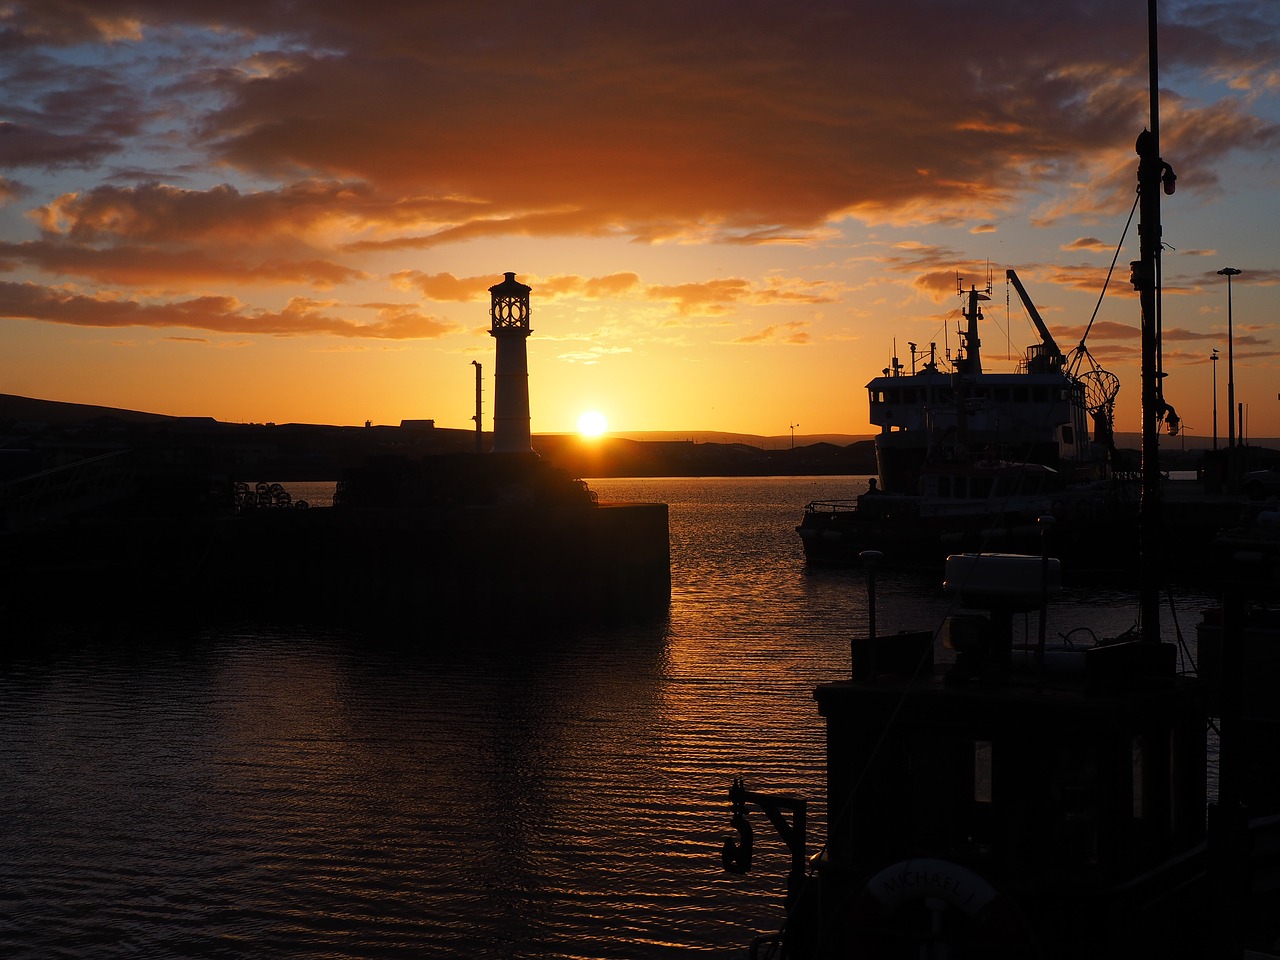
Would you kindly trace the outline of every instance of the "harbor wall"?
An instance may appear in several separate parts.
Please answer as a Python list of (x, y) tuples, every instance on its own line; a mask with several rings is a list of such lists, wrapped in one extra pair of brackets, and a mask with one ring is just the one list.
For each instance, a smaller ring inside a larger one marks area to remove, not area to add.
[(528, 628), (647, 619), (664, 615), (670, 600), (670, 556), (667, 505), (627, 503), (552, 509), (506, 505), (437, 509), (375, 507), (261, 511), (223, 520), (209, 557), (207, 590), (235, 598), (231, 606), (242, 609), (287, 611), (351, 621), (393, 620), (421, 623), (466, 623), (479, 628)]

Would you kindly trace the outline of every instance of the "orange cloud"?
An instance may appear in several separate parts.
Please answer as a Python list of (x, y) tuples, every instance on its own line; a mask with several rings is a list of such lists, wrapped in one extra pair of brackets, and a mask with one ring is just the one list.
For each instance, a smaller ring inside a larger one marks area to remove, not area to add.
[(844, 214), (938, 222), (967, 217), (977, 204), (1005, 205), (1036, 180), (1065, 172), (1064, 158), (1132, 140), (1128, 111), (1116, 107), (1139, 96), (1122, 76), (1068, 69), (1072, 58), (1122, 41), (1065, 18), (1055, 25), (1055, 51), (1005, 57), (969, 71), (954, 69), (953, 35), (939, 17), (910, 17), (911, 71), (870, 54), (852, 59), (834, 36), (874, 33), (885, 51), (907, 42), (903, 13), (820, 4), (805, 14), (767, 8), (682, 19), (677, 43), (652, 13), (625, 5), (611, 8), (609, 30), (585, 31), (553, 6), (534, 22), (492, 23), (483, 44), (458, 49), (456, 12), (393, 16), (377, 25), (328, 19), (321, 29), (343, 56), (295, 55), (287, 70), (244, 79), (229, 75), (221, 87), (229, 102), (206, 126), (226, 162), (261, 175), (354, 178), (399, 193), (432, 183), (491, 207), (486, 215), (419, 238), (422, 242), (500, 231), (549, 230), (561, 216), (651, 241), (689, 236), (792, 238)]
[(1082, 237), (1062, 246), (1061, 249), (1069, 251), (1078, 250), (1105, 252), (1109, 251), (1112, 247), (1095, 237)]
[(795, 321), (787, 323), (769, 326), (756, 333), (737, 338), (732, 342), (742, 344), (761, 344), (778, 343), (800, 345), (811, 342), (811, 336), (805, 328), (809, 326), (808, 321)]
[(21, 197), (29, 192), (29, 188), (16, 181), (0, 176), (0, 205), (10, 202)]
[[(605, 276), (589, 278), (573, 275), (559, 275), (543, 278), (526, 276), (521, 279), (535, 288), (535, 294), (541, 301), (566, 297), (593, 300), (622, 296), (634, 290), (639, 284), (639, 276), (630, 272), (621, 272)], [(392, 283), (400, 289), (412, 289), (431, 300), (464, 302), (489, 299), (488, 288), (501, 281), (501, 276), (490, 274), (473, 277), (459, 278), (450, 273), (427, 274), (411, 269), (392, 274)]]
[(764, 285), (754, 285), (745, 279), (731, 278), (678, 285), (650, 285), (644, 289), (644, 295), (649, 301), (661, 303), (674, 303), (680, 316), (722, 317), (729, 313), (733, 304), (768, 306), (787, 304), (820, 304), (834, 301), (835, 297), (828, 283), (817, 281), (803, 281), (772, 278)]
[(280, 311), (252, 310), (231, 296), (204, 296), (182, 301), (144, 303), (136, 300), (86, 296), (29, 283), (0, 282), (0, 318), (24, 319), (88, 327), (177, 327), (225, 333), (247, 333), (286, 336), (321, 334), (340, 337), (396, 340), (435, 338), (461, 329), (455, 324), (433, 318), (407, 306), (373, 305), (377, 318), (369, 323), (331, 314), (332, 306), (296, 296)]
[(640, 282), (638, 275), (631, 272), (621, 272), (605, 276), (589, 278), (566, 275), (534, 280), (536, 292), (539, 296), (546, 295), (553, 297), (570, 296), (591, 300), (598, 300), (625, 296), (636, 289)]
[[(275, 190), (245, 194), (225, 183), (200, 191), (153, 182), (132, 187), (100, 186), (84, 193), (65, 193), (33, 211), (31, 217), (46, 232), (81, 242), (121, 239), (149, 242), (188, 241), (213, 238), (228, 241), (261, 243), (265, 234), (297, 237), (345, 222), (357, 230), (371, 223), (380, 224), (387, 220), (393, 205), (373, 198), (365, 186), (349, 183), (298, 181)], [(417, 204), (412, 214), (400, 208), (400, 219), (421, 220), (424, 204)]]
[(400, 289), (414, 290), (431, 300), (464, 302), (485, 299), (488, 295), (488, 288), (501, 280), (491, 275), (477, 277), (459, 278), (450, 273), (426, 274), (413, 270), (405, 270), (394, 273), (391, 278), (393, 285)]
[(323, 289), (365, 278), (364, 272), (322, 259), (291, 260), (279, 258), (256, 261), (244, 260), (227, 253), (220, 257), (205, 252), (153, 246), (123, 245), (102, 249), (62, 242), (31, 241), (20, 244), (0, 243), (0, 262), (9, 261), (11, 270), (18, 261), (55, 275), (79, 277), (105, 284), (146, 287), (182, 283), (304, 284)]

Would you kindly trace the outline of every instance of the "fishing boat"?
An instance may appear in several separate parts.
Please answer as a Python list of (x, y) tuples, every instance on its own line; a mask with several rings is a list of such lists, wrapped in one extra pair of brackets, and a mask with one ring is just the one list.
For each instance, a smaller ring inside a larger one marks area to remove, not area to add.
[[(1182, 958), (1270, 956), (1280, 953), (1280, 775), (1272, 768), (1280, 746), (1280, 709), (1259, 676), (1274, 676), (1280, 614), (1259, 615), (1274, 587), (1248, 552), (1230, 546), (1216, 560), (1230, 567), (1220, 606), (1204, 613), (1197, 670), (1189, 650), (1164, 640), (1161, 625), (1163, 570), (1158, 427), (1167, 414), (1158, 362), (1160, 191), (1173, 192), (1173, 170), (1160, 156), (1154, 0), (1149, 0), (1152, 121), (1137, 140), (1141, 257), (1132, 267), (1142, 311), (1143, 446), (1139, 510), (1137, 626), (1122, 636), (1090, 633), (1090, 643), (1048, 642), (1046, 624), (1049, 599), (1062, 587), (1063, 563), (1048, 554), (955, 553), (946, 559), (944, 586), (956, 605), (939, 629), (880, 634), (876, 619), (877, 550), (863, 552), (868, 598), (868, 635), (852, 639), (848, 674), (817, 686), (813, 694), (826, 725), (826, 839), (814, 857), (807, 848), (807, 799), (752, 789), (740, 778), (729, 787), (730, 829), (721, 854), (726, 870), (743, 873), (751, 864), (753, 808), (762, 809), (791, 853), (784, 922), (751, 942), (751, 957), (834, 958)], [(1029, 637), (1025, 623), (1039, 610), (1039, 633)]]
[(920, 356), (913, 342), (910, 372), (894, 356), (890, 367), (868, 384), (870, 421), (881, 429), (874, 439), (880, 486), (858, 498), (810, 501), (797, 528), (809, 564), (853, 563), (863, 549), (876, 549), (894, 563), (935, 564), (957, 549), (1007, 550), (1040, 549), (1036, 517), (1051, 511), (1059, 520), (1053, 544), (1060, 557), (1084, 548), (1095, 558), (1099, 530), (1111, 537), (1136, 525), (1137, 488), (1113, 471), (1113, 417), (1119, 379), (1098, 366), (1082, 342), (1068, 361), (1013, 269), (1006, 272), (1039, 332), (1041, 340), (1028, 348), (1016, 371), (1000, 373), (984, 370), (980, 346), (981, 304), (991, 293), (959, 289), (965, 301), (961, 346), (944, 370), (934, 344)]
[(959, 329), (960, 349), (939, 359), (935, 342), (924, 353), (912, 342), (910, 370), (894, 355), (889, 366), (867, 384), (870, 423), (880, 431), (874, 439), (878, 472), (886, 494), (915, 494), (922, 469), (929, 463), (998, 459), (1038, 463), (1054, 468), (1072, 483), (1103, 479), (1110, 470), (1114, 402), (1120, 381), (1098, 365), (1081, 343), (1068, 361), (1013, 268), (1005, 271), (1041, 337), (1028, 348), (1014, 371), (996, 372), (984, 369), (980, 338), (981, 303), (991, 298), (990, 280), (983, 291), (958, 279), (964, 325)]

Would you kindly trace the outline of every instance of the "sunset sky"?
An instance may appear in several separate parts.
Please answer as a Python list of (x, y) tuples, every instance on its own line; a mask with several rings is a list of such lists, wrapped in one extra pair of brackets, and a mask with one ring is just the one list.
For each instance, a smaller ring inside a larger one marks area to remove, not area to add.
[[(864, 385), (897, 355), (909, 364), (908, 342), (957, 347), (958, 282), (993, 285), (982, 343), (987, 369), (1010, 369), (1036, 336), (1003, 271), (1015, 268), (1062, 346), (1075, 346), (1093, 313), (1135, 199), (1135, 137), (1148, 124), (1146, 0), (804, 0), (593, 0), (521, 2), (282, 0), (0, 0), (0, 319), (0, 393), (239, 422), (386, 423), (432, 418), (441, 427), (471, 427), (476, 359), (484, 369), (486, 428), (490, 427), (494, 341), (488, 334), (488, 289), (510, 270), (533, 288), (529, 361), (533, 432), (571, 432), (584, 410), (600, 411), (614, 432), (714, 430), (766, 436), (869, 432)], [(1236, 400), (1246, 404), (1250, 437), (1280, 436), (1280, 4), (1274, 0), (1161, 0), (1162, 155), (1177, 172), (1177, 193), (1163, 200), (1165, 394), (1194, 436), (1212, 433), (1212, 350), (1218, 347), (1219, 436), (1226, 437), (1227, 265), (1244, 271), (1232, 284)], [(1095, 359), (1122, 379), (1116, 428), (1138, 430), (1138, 307), (1127, 264), (1139, 256), (1136, 215), (1086, 344)]]

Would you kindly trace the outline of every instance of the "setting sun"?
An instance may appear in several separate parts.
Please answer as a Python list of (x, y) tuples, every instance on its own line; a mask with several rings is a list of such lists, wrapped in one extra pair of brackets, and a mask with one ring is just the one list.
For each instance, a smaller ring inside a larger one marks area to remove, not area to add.
[(582, 413), (578, 419), (577, 424), (578, 431), (581, 436), (588, 438), (595, 438), (604, 434), (607, 428), (607, 422), (605, 416), (599, 412), (593, 410)]

